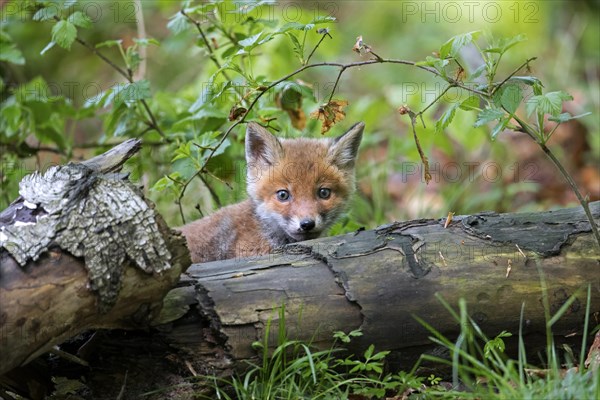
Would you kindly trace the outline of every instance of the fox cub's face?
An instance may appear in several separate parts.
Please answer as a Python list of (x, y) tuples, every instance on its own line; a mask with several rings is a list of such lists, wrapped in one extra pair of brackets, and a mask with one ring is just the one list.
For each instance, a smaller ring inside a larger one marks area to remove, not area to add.
[(245, 146), (248, 169), (248, 194), (255, 204), (258, 217), (272, 234), (271, 239), (284, 242), (297, 241), (316, 238), (329, 228), (343, 211), (355, 187), (354, 166), (365, 123), (357, 123), (341, 136), (334, 139), (278, 139), (268, 131), (256, 123), (249, 123), (247, 128)]

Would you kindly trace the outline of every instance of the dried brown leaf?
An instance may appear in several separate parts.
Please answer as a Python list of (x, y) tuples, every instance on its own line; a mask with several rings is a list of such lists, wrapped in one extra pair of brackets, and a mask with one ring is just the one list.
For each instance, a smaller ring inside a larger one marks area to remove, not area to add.
[(331, 127), (344, 119), (346, 115), (344, 110), (342, 109), (348, 105), (348, 101), (335, 99), (320, 107), (315, 111), (310, 114), (310, 118), (321, 120), (322, 122), (321, 134), (324, 134), (331, 129)]
[(306, 124), (306, 116), (302, 108), (302, 95), (297, 89), (285, 88), (282, 92), (277, 94), (276, 99), (276, 104), (287, 113), (290, 118), (292, 125), (297, 129), (301, 130), (305, 128)]
[(229, 116), (229, 121), (233, 121), (238, 119), (239, 118), (247, 112), (247, 109), (242, 107), (235, 107), (235, 106), (231, 108)]
[(352, 49), (355, 52), (359, 54), (361, 54), (361, 51), (363, 47), (363, 40), (362, 36), (358, 36), (354, 45)]
[(364, 55), (364, 54), (372, 52), (372, 48), (368, 44), (364, 43), (363, 38), (362, 36), (358, 36), (352, 50), (360, 55)]

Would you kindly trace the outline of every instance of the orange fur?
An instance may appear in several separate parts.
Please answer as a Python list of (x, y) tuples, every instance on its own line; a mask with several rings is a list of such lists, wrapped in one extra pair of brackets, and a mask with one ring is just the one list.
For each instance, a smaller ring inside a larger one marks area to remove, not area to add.
[(187, 239), (193, 262), (202, 262), (239, 257), (248, 257), (267, 254), (272, 250), (285, 244), (318, 237), (327, 231), (344, 210), (355, 187), (354, 166), (359, 145), (364, 127), (363, 123), (356, 124), (345, 134), (335, 139), (278, 139), (258, 124), (249, 123), (246, 134), (246, 158), (248, 165), (247, 182), (249, 199), (237, 204), (226, 207), (209, 216), (179, 228)]

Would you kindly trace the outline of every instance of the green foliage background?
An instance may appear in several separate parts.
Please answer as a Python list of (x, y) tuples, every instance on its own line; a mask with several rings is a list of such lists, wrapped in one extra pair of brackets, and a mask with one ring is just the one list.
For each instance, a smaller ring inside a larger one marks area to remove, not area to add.
[[(351, 51), (359, 35), (380, 57), (419, 61), (432, 56), (451, 36), (481, 30), (478, 44), (521, 34), (528, 38), (504, 54), (496, 76), (504, 78), (527, 59), (536, 56), (531, 73), (545, 83), (544, 93), (565, 90), (574, 96), (571, 114), (594, 113), (581, 119), (591, 147), (585, 154), (585, 164), (596, 165), (600, 162), (599, 17), (597, 2), (540, 1), (462, 2), (367, 1), (311, 2), (196, 2), (127, 0), (123, 1), (12, 1), (2, 5), (0, 137), (1, 189), (0, 210), (17, 196), (18, 182), (24, 174), (72, 159), (87, 158), (128, 137), (142, 137), (144, 150), (126, 165), (134, 181), (139, 181), (171, 225), (180, 225), (182, 220), (177, 203), (183, 182), (190, 181), (180, 205), (187, 222), (221, 206), (244, 198), (243, 153), (244, 124), (237, 126), (215, 152), (200, 178), (193, 178), (232, 123), (227, 119), (233, 107), (247, 107), (262, 87), (299, 68), (322, 36), (316, 29), (328, 28), (331, 37), (325, 37), (309, 62), (362, 62), (372, 56)], [(338, 135), (357, 120), (368, 124), (358, 167), (359, 189), (351, 214), (333, 232), (417, 217), (442, 217), (449, 211), (464, 214), (489, 209), (504, 211), (540, 209), (560, 205), (552, 198), (536, 204), (522, 200), (524, 194), (537, 192), (540, 184), (526, 178), (510, 140), (519, 133), (509, 132), (494, 143), (489, 134), (495, 124), (483, 123), (474, 128), (478, 113), (457, 110), (451, 123), (441, 129), (437, 121), (449, 116), (443, 112), (457, 102), (459, 92), (451, 91), (423, 115), (426, 128), (416, 127), (425, 153), (438, 171), (431, 184), (425, 186), (409, 118), (396, 112), (404, 103), (417, 113), (431, 103), (447, 84), (441, 79), (410, 65), (380, 64), (348, 69), (341, 77), (334, 98), (348, 100), (347, 117), (325, 135)], [(339, 70), (322, 66), (308, 70), (267, 92), (245, 119), (271, 122), (283, 137), (320, 136), (320, 122), (310, 118), (301, 132), (293, 127), (281, 98), (299, 102), (306, 116), (328, 100)], [(504, 179), (490, 180), (478, 168), (470, 177), (465, 163), (493, 163), (500, 167)], [(468, 42), (459, 55), (468, 75), (482, 62)], [(180, 12), (182, 8), (198, 22), (227, 76), (221, 74), (197, 28)], [(132, 84), (90, 50), (96, 48), (121, 70), (132, 69)], [(461, 178), (445, 167), (454, 162), (460, 167)], [(155, 125), (140, 100), (145, 101), (156, 121)], [(73, 41), (76, 33), (90, 48)], [(516, 112), (525, 116), (525, 105)], [(569, 157), (558, 149), (559, 158)]]

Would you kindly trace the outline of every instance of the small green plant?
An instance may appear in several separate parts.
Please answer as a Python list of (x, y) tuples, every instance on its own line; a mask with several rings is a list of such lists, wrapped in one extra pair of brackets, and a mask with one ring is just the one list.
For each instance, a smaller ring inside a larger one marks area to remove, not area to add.
[(334, 333), (334, 343), (330, 349), (318, 351), (312, 348), (311, 344), (289, 339), (285, 326), (285, 308), (281, 307), (279, 314), (277, 344), (273, 350), (269, 349), (272, 321), (268, 320), (263, 340), (255, 342), (252, 346), (260, 353), (261, 363), (249, 363), (249, 368), (245, 375), (223, 380), (213, 380), (215, 393), (218, 399), (259, 399), (263, 400), (278, 399), (346, 399), (350, 394), (359, 395), (369, 399), (379, 399), (390, 393), (401, 393), (406, 390), (415, 391), (423, 387), (424, 379), (405, 372), (384, 375), (384, 361), (389, 351), (376, 352), (373, 345), (369, 346), (359, 359), (349, 355), (343, 358), (335, 356), (345, 351), (337, 346), (338, 341), (346, 344), (355, 338), (363, 335), (358, 329), (347, 333), (339, 331)]
[(441, 382), (442, 378), (438, 377), (437, 377), (433, 374), (431, 374), (427, 379), (430, 383), (432, 385), (437, 385)]
[[(457, 389), (461, 385), (466, 386), (466, 390), (446, 390), (433, 387), (427, 391), (428, 398), (507, 399), (597, 399), (600, 392), (600, 374), (584, 367), (583, 360), (586, 348), (587, 334), (583, 334), (579, 366), (575, 367), (573, 357), (567, 357), (566, 369), (561, 363), (552, 337), (551, 326), (565, 313), (576, 296), (572, 296), (552, 317), (547, 311), (547, 340), (545, 365), (541, 368), (528, 363), (521, 330), (519, 334), (519, 355), (518, 360), (509, 359), (504, 353), (505, 345), (503, 339), (512, 335), (504, 330), (490, 341), (475, 322), (469, 317), (464, 299), (459, 300), (459, 311), (455, 310), (438, 295), (439, 299), (460, 324), (461, 331), (456, 341), (452, 341), (442, 335), (419, 317), (415, 317), (433, 335), (430, 340), (450, 350), (451, 360), (429, 355), (422, 355), (420, 362), (426, 360), (451, 366), (453, 372), (452, 387)], [(588, 286), (586, 317), (583, 332), (587, 332), (590, 313), (591, 286)], [(440, 381), (433, 382), (432, 377), (428, 380), (434, 385)], [(544, 282), (541, 289), (546, 292)]]
[(489, 340), (484, 346), (484, 356), (487, 358), (491, 358), (493, 355), (493, 351), (496, 351), (498, 353), (503, 353), (505, 349), (505, 344), (503, 338), (513, 336), (510, 332), (503, 331), (493, 339)]

